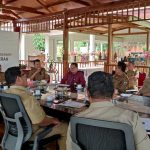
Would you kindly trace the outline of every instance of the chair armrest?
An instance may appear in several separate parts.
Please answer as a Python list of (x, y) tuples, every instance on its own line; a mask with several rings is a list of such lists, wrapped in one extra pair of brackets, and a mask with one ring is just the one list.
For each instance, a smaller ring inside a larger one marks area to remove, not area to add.
[(43, 127), (43, 130), (41, 132), (37, 134), (37, 140), (39, 141), (45, 137), (46, 135), (50, 133), (55, 125), (53, 124), (51, 124), (45, 127)]
[(46, 126), (43, 130), (44, 131), (40, 131), (42, 132), (38, 133), (36, 137), (35, 137), (33, 150), (37, 150), (39, 147), (39, 143), (41, 145), (45, 143), (49, 143), (49, 141), (53, 141), (58, 139), (59, 137), (60, 139), (60, 135), (58, 134), (55, 135), (50, 137), (51, 138), (43, 138), (50, 133), (55, 125), (53, 124), (50, 125)]

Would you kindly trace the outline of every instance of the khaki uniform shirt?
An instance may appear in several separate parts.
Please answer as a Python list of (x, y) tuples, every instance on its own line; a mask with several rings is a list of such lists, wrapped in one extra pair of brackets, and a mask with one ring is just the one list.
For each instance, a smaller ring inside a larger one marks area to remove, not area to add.
[[(136, 83), (138, 83), (136, 78), (137, 76), (137, 71), (136, 70), (130, 71), (132, 70), (128, 70), (127, 73), (127, 75), (129, 79), (129, 89), (134, 89), (136, 85), (136, 88), (138, 84)], [(132, 77), (135, 77), (133, 80)]]
[[(49, 75), (48, 77), (48, 74), (46, 74), (46, 71), (43, 67), (40, 72), (36, 74), (33, 80), (35, 81), (37, 80), (41, 81), (40, 80), (48, 79)], [(36, 68), (32, 68), (29, 73), (29, 78), (35, 73), (37, 69)]]
[[(104, 120), (112, 121), (117, 122), (126, 123), (132, 126), (133, 130), (134, 138), (135, 142), (136, 150), (149, 150), (150, 148), (150, 140), (146, 133), (146, 132), (141, 123), (139, 119), (139, 118), (138, 114), (132, 111), (127, 110), (116, 106), (112, 103), (110, 102), (94, 102), (96, 103), (92, 103), (88, 109), (76, 115), (80, 117), (81, 117), (97, 119)], [(73, 148), (75, 145), (72, 140), (70, 134), (70, 126), (68, 129), (67, 140), (66, 145), (67, 143), (67, 150), (74, 150)], [(78, 150), (78, 148), (75, 149)]]
[(38, 102), (31, 93), (27, 92), (26, 88), (21, 86), (11, 86), (10, 89), (6, 90), (6, 93), (9, 93), (19, 95), (23, 103), (27, 113), (33, 125), (34, 124), (38, 124), (44, 119), (46, 115), (45, 113)]
[(128, 89), (129, 85), (129, 80), (126, 74), (124, 72), (121, 76), (117, 75), (115, 75), (114, 74), (113, 79), (115, 90), (116, 88), (119, 92), (120, 93), (127, 91), (125, 90)]
[(146, 93), (150, 93), (150, 77), (146, 79), (145, 78), (143, 86), (139, 91), (139, 93), (143, 94)]
[(4, 72), (0, 72), (0, 81), (1, 83), (5, 82), (5, 73)]

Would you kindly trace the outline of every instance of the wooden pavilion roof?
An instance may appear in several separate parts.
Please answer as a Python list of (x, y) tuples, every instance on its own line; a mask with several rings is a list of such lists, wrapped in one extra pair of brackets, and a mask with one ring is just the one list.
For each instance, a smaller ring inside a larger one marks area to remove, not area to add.
[[(0, 0), (0, 25), (2, 28), (7, 28), (11, 25), (7, 22), (13, 22), (13, 27), (20, 27), (22, 32), (28, 33), (35, 32), (47, 32), (51, 30), (63, 30), (65, 25), (71, 31), (104, 35), (108, 33), (108, 24), (112, 24), (113, 35), (117, 31), (128, 29), (128, 33), (130, 33), (131, 29), (136, 28), (142, 30), (142, 33), (146, 33), (150, 28), (148, 20), (150, 19), (150, 0)], [(138, 21), (142, 21), (145, 20), (145, 23), (140, 24)], [(4, 21), (8, 24), (2, 25)]]
[(19, 19), (25, 19), (38, 17), (42, 17), (46, 15), (50, 15), (50, 14), (62, 11), (65, 9), (71, 10), (72, 9), (80, 8), (90, 6), (110, 6), (115, 3), (119, 4), (122, 2), (132, 2), (136, 0), (0, 0), (0, 21), (14, 20)]

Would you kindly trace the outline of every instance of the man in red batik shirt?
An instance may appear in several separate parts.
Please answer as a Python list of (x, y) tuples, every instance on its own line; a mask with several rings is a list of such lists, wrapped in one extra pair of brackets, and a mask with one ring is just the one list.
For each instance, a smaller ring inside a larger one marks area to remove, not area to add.
[(76, 87), (79, 83), (80, 85), (81, 83), (82, 87), (86, 87), (85, 86), (86, 81), (85, 83), (84, 73), (83, 72), (78, 70), (78, 64), (76, 63), (71, 63), (70, 70), (63, 78), (61, 81), (61, 84), (66, 84), (70, 85), (71, 92), (75, 92), (76, 91)]

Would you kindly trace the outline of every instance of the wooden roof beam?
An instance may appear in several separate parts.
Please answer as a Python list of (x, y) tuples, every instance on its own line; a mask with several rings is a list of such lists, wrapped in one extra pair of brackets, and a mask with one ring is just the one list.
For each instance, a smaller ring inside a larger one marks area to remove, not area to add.
[(123, 30), (128, 29), (128, 27), (118, 27), (120, 28), (113, 29), (112, 33), (113, 32)]
[(11, 0), (7, 1), (4, 1), (5, 6), (6, 5), (12, 3), (16, 1), (19, 1), (17, 0)]
[(40, 12), (41, 15), (44, 15), (46, 13), (42, 12), (39, 11), (35, 8), (25, 6), (21, 6), (21, 9), (27, 10), (32, 12), (33, 11), (39, 13)]
[(52, 2), (51, 4), (46, 5), (43, 3), (47, 8), (57, 5), (58, 5), (69, 2), (71, 0), (60, 0), (56, 2)]
[(119, 36), (132, 35), (145, 34), (147, 34), (147, 32), (133, 32), (131, 33), (123, 33), (113, 34), (113, 36)]
[(18, 19), (21, 19), (21, 17), (17, 14), (11, 10), (3, 9), (3, 13), (7, 13), (11, 14)]
[(96, 30), (88, 28), (80, 28), (76, 30), (79, 30), (83, 32), (90, 32), (95, 33), (93, 32), (103, 35), (101, 34), (105, 34), (109, 31), (104, 31)]
[(74, 32), (75, 32), (87, 34), (91, 34), (98, 35), (102, 35), (103, 33), (92, 31), (86, 31), (79, 29), (72, 29), (69, 31)]
[(45, 4), (40, 0), (36, 0), (42, 7), (50, 13), (51, 13), (51, 12)]
[(0, 19), (7, 20), (15, 20), (16, 18), (6, 15), (0, 15)]
[(72, 1), (86, 6), (91, 6), (90, 3), (87, 2), (82, 0), (70, 0)]
[(124, 25), (131, 28), (136, 28), (142, 30), (149, 31), (150, 28), (146, 27), (139, 27), (139, 25), (138, 24), (128, 23), (123, 23), (123, 25)]
[(100, 2), (96, 0), (90, 0), (93, 5), (95, 6), (96, 5), (100, 5)]
[(33, 7), (31, 11), (31, 8), (26, 7), (24, 6), (20, 8), (18, 7), (8, 6), (2, 5), (2, 8), (10, 10), (12, 10), (24, 12), (34, 13), (44, 15), (45, 13), (38, 11), (35, 9)]

